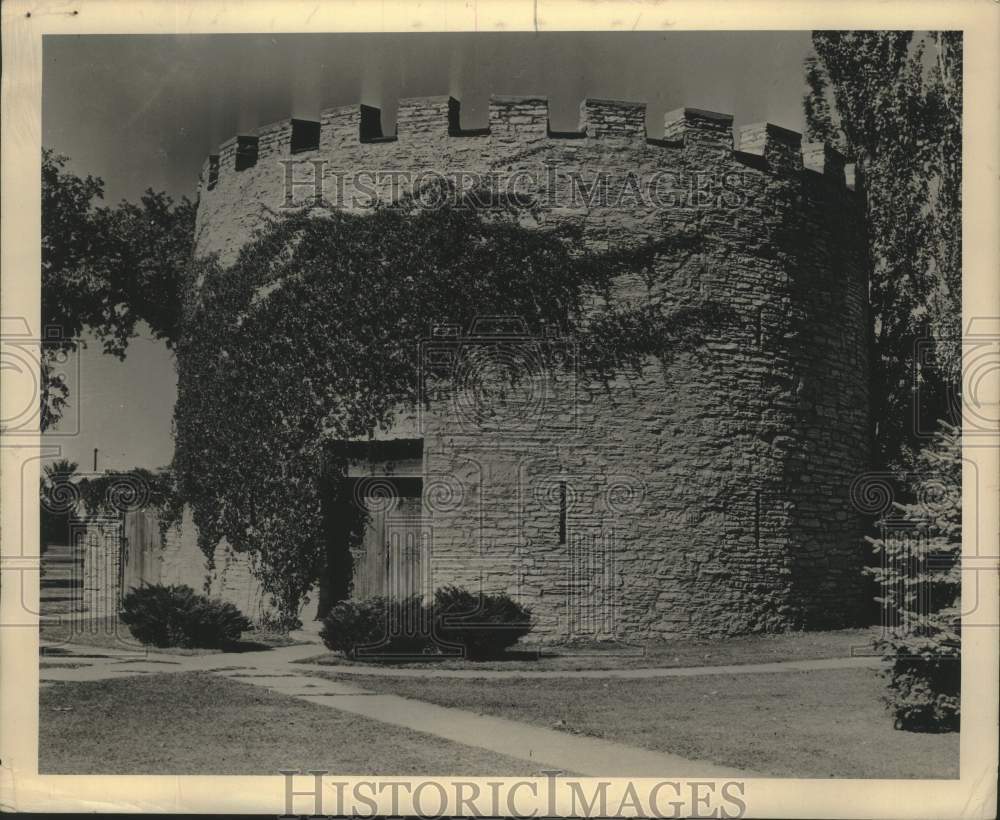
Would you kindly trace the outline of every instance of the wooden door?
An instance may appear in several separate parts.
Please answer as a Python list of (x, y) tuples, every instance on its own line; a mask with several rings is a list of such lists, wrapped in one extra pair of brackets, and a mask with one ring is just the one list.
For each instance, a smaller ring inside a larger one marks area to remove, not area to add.
[(395, 509), (386, 516), (384, 527), (384, 537), (387, 559), (386, 576), (387, 594), (391, 597), (401, 598), (424, 592), (422, 581), (422, 575), (424, 559), (424, 536), (420, 513), (422, 500), (418, 497), (401, 497)]
[(368, 518), (360, 550), (355, 561), (352, 598), (359, 599), (376, 596), (401, 597), (426, 592), (423, 574), (426, 570), (427, 537), (422, 525), (421, 507), (422, 501), (419, 492), (399, 482), (395, 484), (397, 495), (388, 505), (384, 495), (374, 496), (362, 495), (361, 499), (368, 511)]

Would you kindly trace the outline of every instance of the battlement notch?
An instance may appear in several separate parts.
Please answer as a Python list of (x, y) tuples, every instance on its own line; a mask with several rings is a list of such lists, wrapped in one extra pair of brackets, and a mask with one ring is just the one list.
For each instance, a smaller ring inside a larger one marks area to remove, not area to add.
[[(732, 114), (685, 106), (665, 114), (663, 138), (647, 138), (645, 102), (588, 98), (581, 101), (578, 130), (561, 132), (551, 130), (547, 97), (536, 95), (494, 95), (489, 98), (488, 128), (464, 128), (461, 121), (461, 101), (448, 95), (399, 99), (395, 135), (384, 134), (381, 109), (364, 104), (346, 105), (323, 109), (318, 120), (287, 118), (226, 140), (201, 168), (202, 191), (214, 191), (225, 174), (247, 171), (263, 161), (316, 151), (326, 160), (334, 160), (339, 155), (356, 158), (358, 146), (386, 143), (407, 143), (417, 147), (430, 141), (443, 159), (447, 154), (447, 140), (472, 137), (492, 142), (500, 153), (507, 147), (565, 139), (608, 140), (617, 145), (646, 143), (651, 150), (681, 148), (680, 163), (725, 164), (733, 159), (766, 172), (789, 176), (804, 170), (851, 188), (851, 173), (843, 155), (829, 144), (802, 141), (801, 134), (771, 123), (763, 122), (740, 126), (734, 140)], [(407, 148), (394, 149), (394, 161), (405, 162)]]

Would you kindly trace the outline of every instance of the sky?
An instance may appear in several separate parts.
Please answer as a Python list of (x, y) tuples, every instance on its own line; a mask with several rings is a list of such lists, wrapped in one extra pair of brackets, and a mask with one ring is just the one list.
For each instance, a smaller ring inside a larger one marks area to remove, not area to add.
[[(797, 32), (709, 32), (417, 34), (98, 36), (45, 36), (43, 46), (42, 145), (68, 157), (70, 171), (103, 179), (106, 203), (137, 199), (148, 188), (194, 199), (199, 171), (206, 155), (231, 135), (289, 116), (316, 119), (322, 108), (359, 102), (382, 108), (384, 132), (393, 133), (398, 98), (448, 94), (462, 100), (463, 127), (485, 126), (489, 94), (539, 94), (547, 96), (553, 130), (575, 129), (581, 99), (591, 97), (646, 101), (648, 135), (660, 136), (664, 113), (684, 105), (734, 114), (736, 125), (765, 120), (800, 132), (803, 128), (804, 60), (810, 49), (810, 32)], [(133, 341), (123, 362), (100, 353), (100, 344), (92, 343), (68, 364), (72, 409), (64, 429), (44, 438), (53, 457), (71, 458), (90, 471), (97, 447), (99, 470), (162, 467), (172, 459), (171, 419), (177, 380), (171, 355), (162, 343), (145, 337)]]

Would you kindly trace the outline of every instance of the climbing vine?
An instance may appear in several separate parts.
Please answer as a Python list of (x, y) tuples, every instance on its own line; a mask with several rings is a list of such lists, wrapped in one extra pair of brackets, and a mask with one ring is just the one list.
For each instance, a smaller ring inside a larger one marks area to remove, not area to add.
[(153, 471), (142, 468), (134, 468), (128, 471), (108, 470), (101, 474), (81, 478), (76, 486), (83, 510), (88, 517), (103, 515), (118, 515), (131, 510), (151, 509), (157, 512), (164, 526), (180, 517), (182, 510), (182, 503), (175, 491), (174, 480), (170, 470), (162, 469)]
[(668, 357), (700, 345), (708, 328), (726, 322), (725, 310), (710, 302), (645, 301), (639, 308), (615, 302), (610, 284), (622, 272), (663, 280), (663, 271), (698, 259), (699, 236), (681, 232), (641, 246), (598, 252), (584, 250), (579, 233), (531, 230), (463, 208), (410, 212), (395, 207), (361, 215), (319, 209), (275, 219), (245, 246), (232, 266), (224, 267), (214, 258), (199, 260), (190, 281), (200, 283), (187, 308), (177, 354), (179, 380), (175, 419), (176, 451), (174, 467), (180, 493), (190, 504), (208, 558), (221, 538), (252, 556), (252, 566), (286, 622), (291, 622), (324, 559), (322, 487), (336, 486), (346, 469), (329, 443), (367, 436), (390, 427), (398, 408), (415, 406), (420, 399), (420, 343), (438, 322), (467, 328), (480, 315), (518, 316), (533, 330), (556, 326), (578, 339), (583, 366), (607, 377), (652, 355)]
[(40, 484), (40, 512), (41, 542), (45, 548), (53, 544), (73, 544), (75, 527), (84, 527), (100, 518), (112, 517), (118, 518), (131, 511), (150, 510), (158, 514), (160, 534), (163, 538), (171, 525), (180, 523), (184, 502), (177, 493), (171, 471), (164, 469), (152, 471), (140, 467), (129, 471), (108, 470), (99, 475), (82, 476), (77, 472), (78, 464), (63, 459), (46, 466)]

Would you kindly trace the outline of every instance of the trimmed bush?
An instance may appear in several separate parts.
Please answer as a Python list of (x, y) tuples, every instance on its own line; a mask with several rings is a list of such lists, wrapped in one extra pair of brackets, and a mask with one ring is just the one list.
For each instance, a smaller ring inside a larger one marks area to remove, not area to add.
[(243, 632), (252, 628), (252, 624), (234, 605), (198, 594), (192, 588), (182, 585), (163, 586), (158, 584), (144, 586), (130, 592), (123, 601), (123, 609), (119, 617), (127, 624), (133, 636), (142, 643), (158, 647), (223, 648), (237, 642)]
[(362, 649), (377, 654), (442, 655), (460, 651), (472, 660), (497, 657), (532, 629), (530, 610), (515, 602), (505, 594), (474, 594), (452, 585), (438, 589), (431, 604), (425, 604), (419, 595), (398, 599), (375, 597), (361, 601), (343, 601), (333, 607), (324, 620), (321, 636), (326, 646), (351, 658), (358, 657)]
[(514, 601), (504, 593), (483, 594), (473, 594), (464, 589), (453, 586), (445, 586), (436, 591), (433, 605), (434, 613), (435, 636), (439, 641), (463, 647), (467, 657), (473, 660), (495, 658), (531, 631), (532, 626), (530, 609)]
[(422, 596), (416, 595), (402, 599), (374, 597), (360, 601), (343, 601), (335, 605), (324, 619), (320, 635), (326, 646), (351, 658), (356, 657), (361, 648), (375, 653), (422, 654), (431, 649), (429, 614), (423, 604)]

